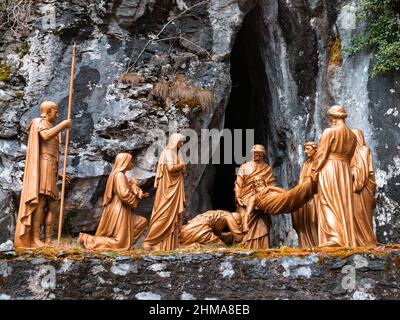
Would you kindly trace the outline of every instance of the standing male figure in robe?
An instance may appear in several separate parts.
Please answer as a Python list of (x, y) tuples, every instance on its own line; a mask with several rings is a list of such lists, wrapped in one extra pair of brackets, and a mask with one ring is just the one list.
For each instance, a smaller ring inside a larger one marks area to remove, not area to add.
[(268, 186), (275, 186), (275, 177), (273, 176), (271, 167), (263, 161), (266, 151), (262, 145), (256, 144), (251, 149), (253, 159), (240, 166), (235, 183), (235, 195), (237, 206), (237, 212), (241, 214), (243, 221), (247, 221), (248, 230), (243, 230), (248, 232), (244, 235), (242, 242), (245, 248), (252, 249), (267, 249), (269, 246), (269, 229), (271, 225), (271, 220), (270, 216), (256, 213), (257, 211), (249, 217), (246, 217), (246, 209), (249, 199), (253, 194), (253, 179), (257, 176), (262, 177)]
[(355, 226), (355, 233), (356, 241), (358, 246), (375, 246), (377, 243), (376, 237), (373, 230), (373, 212), (376, 204), (375, 199), (376, 184), (375, 179), (373, 162), (371, 150), (366, 146), (364, 134), (360, 129), (354, 129), (353, 131), (357, 138), (357, 146), (351, 162), (351, 167), (353, 178), (353, 187)]
[[(318, 247), (318, 231), (317, 208), (318, 195), (314, 195), (305, 205), (298, 210), (292, 213), (292, 224), (298, 235), (299, 243), (300, 248)], [(312, 175), (312, 166), (318, 146), (314, 141), (310, 141), (304, 144), (304, 149), (308, 158), (303, 165), (300, 175), (299, 184), (304, 183), (305, 178)]]
[[(29, 137), (26, 156), (24, 176), (19, 209), (14, 240), (14, 246), (24, 248), (37, 248), (46, 245), (51, 245), (57, 211), (59, 204), (58, 200), (59, 198), (57, 184), (60, 153), (61, 130), (71, 127), (71, 120), (65, 120), (53, 128), (53, 124), (58, 117), (58, 106), (55, 102), (45, 101), (40, 106), (40, 118), (33, 119), (29, 126)], [(40, 232), (43, 223), (45, 227), (45, 244), (40, 239)]]
[(318, 177), (318, 206), (319, 246), (348, 247), (352, 247), (356, 246), (354, 222), (353, 193), (353, 184), (350, 166), (350, 162), (353, 156), (357, 142), (357, 138), (350, 128), (346, 125), (345, 120), (347, 114), (343, 106), (333, 106), (327, 112), (332, 126), (324, 131), (321, 137), (317, 152), (313, 166), (313, 170)]
[(147, 250), (173, 250), (179, 247), (179, 233), (181, 228), (185, 206), (184, 180), (183, 175), (186, 171), (186, 166), (183, 162), (179, 150), (183, 145), (185, 141), (185, 137), (180, 134), (176, 133), (171, 135), (168, 144), (161, 154), (157, 166), (154, 187), (157, 188), (153, 209), (149, 225), (149, 229), (144, 242), (142, 244), (143, 248)]

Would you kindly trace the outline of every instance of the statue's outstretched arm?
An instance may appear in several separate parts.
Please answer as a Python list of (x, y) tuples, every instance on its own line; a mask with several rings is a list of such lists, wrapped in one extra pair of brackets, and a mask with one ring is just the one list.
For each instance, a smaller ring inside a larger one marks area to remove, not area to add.
[(61, 122), (61, 123), (54, 127), (53, 128), (41, 130), (39, 133), (41, 138), (46, 141), (49, 140), (53, 139), (65, 128), (69, 128), (71, 125), (71, 121), (69, 120), (65, 120)]

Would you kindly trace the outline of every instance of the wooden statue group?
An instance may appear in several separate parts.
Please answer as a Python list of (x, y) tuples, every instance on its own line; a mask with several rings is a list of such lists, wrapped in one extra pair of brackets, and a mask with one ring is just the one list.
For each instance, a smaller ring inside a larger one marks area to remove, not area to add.
[[(357, 129), (352, 130), (344, 123), (347, 114), (343, 106), (333, 106), (327, 112), (332, 126), (324, 131), (318, 145), (314, 142), (307, 142), (304, 146), (308, 159), (303, 166), (298, 185), (291, 189), (285, 190), (276, 186), (271, 167), (263, 161), (266, 151), (262, 145), (254, 145), (252, 149), (252, 160), (240, 166), (235, 184), (236, 212), (213, 210), (198, 215), (182, 226), (185, 209), (184, 173), (187, 169), (181, 158), (179, 150), (185, 142), (185, 137), (178, 133), (172, 134), (166, 147), (161, 154), (157, 165), (154, 185), (156, 192), (150, 223), (146, 218), (131, 213), (148, 194), (143, 192), (134, 178), (129, 181), (125, 173), (132, 169), (132, 155), (123, 152), (116, 156), (114, 166), (108, 178), (103, 199), (104, 210), (95, 235), (80, 233), (78, 243), (90, 250), (130, 250), (148, 225), (148, 231), (142, 246), (145, 250), (173, 250), (180, 247), (239, 244), (248, 249), (269, 249), (268, 235), (271, 224), (271, 215), (292, 212), (293, 225), (299, 236), (299, 244), (302, 248), (331, 246), (340, 247), (373, 246), (377, 244), (372, 225), (376, 186), (371, 151), (365, 144), (363, 132)], [(71, 126), (70, 119), (52, 127), (58, 115), (57, 103), (46, 101), (40, 105), (40, 117), (31, 121), (30, 126), (23, 185), (14, 241), (15, 248), (35, 248), (51, 245), (55, 221), (59, 205), (59, 194), (57, 188), (59, 161), (60, 131)], [(41, 239), (42, 226), (44, 230), (44, 243)]]

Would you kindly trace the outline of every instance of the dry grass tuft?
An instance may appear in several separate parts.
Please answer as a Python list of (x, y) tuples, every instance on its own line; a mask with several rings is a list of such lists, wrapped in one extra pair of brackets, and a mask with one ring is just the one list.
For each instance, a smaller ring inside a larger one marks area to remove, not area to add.
[(200, 106), (199, 100), (195, 98), (192, 98), (188, 99), (181, 99), (176, 102), (176, 106), (180, 108), (188, 107), (193, 108)]
[(121, 83), (128, 84), (133, 87), (138, 85), (139, 83), (143, 81), (143, 78), (139, 75), (134, 73), (126, 72), (119, 77), (118, 82)]
[(152, 96), (159, 99), (165, 100), (168, 96), (169, 87), (169, 83), (164, 81), (158, 81), (154, 86), (152, 92)]
[(169, 82), (163, 81), (159, 81), (155, 84), (153, 89), (151, 93), (152, 97), (158, 99), (165, 101), (171, 101), (175, 102), (176, 106), (181, 107), (195, 107), (202, 106), (207, 108), (213, 106), (213, 95), (211, 91), (206, 89), (198, 88), (191, 85), (185, 75), (177, 74)]
[(213, 94), (210, 90), (206, 89), (197, 89), (196, 92), (196, 97), (201, 105), (207, 107), (211, 107), (213, 104), (214, 99)]

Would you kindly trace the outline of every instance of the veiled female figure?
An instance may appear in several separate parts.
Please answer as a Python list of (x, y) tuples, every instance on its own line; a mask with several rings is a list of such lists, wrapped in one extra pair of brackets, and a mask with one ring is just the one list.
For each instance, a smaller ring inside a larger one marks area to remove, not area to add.
[(377, 244), (376, 237), (373, 230), (373, 211), (375, 207), (375, 194), (376, 186), (372, 155), (370, 149), (366, 146), (363, 132), (358, 129), (352, 130), (357, 137), (357, 146), (351, 163), (351, 167), (353, 176), (353, 187), (355, 226), (355, 233), (356, 241), (358, 246), (373, 246)]
[(180, 134), (176, 133), (171, 135), (168, 144), (161, 154), (157, 166), (154, 187), (157, 188), (153, 209), (149, 225), (149, 229), (145, 240), (142, 244), (143, 248), (147, 250), (175, 250), (179, 245), (179, 233), (182, 223), (185, 206), (184, 179), (183, 175), (186, 170), (186, 166), (183, 162), (179, 150), (184, 143), (185, 137)]
[(318, 220), (319, 246), (348, 247), (356, 246), (354, 227), (353, 188), (352, 177), (350, 167), (350, 162), (353, 156), (357, 141), (355, 134), (352, 131), (345, 123), (345, 119), (347, 114), (343, 106), (333, 106), (328, 110), (328, 114), (332, 127), (325, 130), (322, 134), (313, 166), (313, 170), (318, 176)]
[[(296, 231), (298, 235), (299, 243), (299, 248), (303, 248), (318, 247), (318, 233), (317, 210), (317, 206), (318, 196), (314, 195), (305, 205), (298, 210), (292, 213), (292, 220), (293, 226)], [(312, 175), (312, 166), (314, 158), (318, 148), (318, 146), (314, 141), (310, 141), (304, 144), (304, 148), (308, 158), (303, 165), (300, 175), (299, 184), (305, 181), (305, 178)]]
[(147, 196), (135, 184), (131, 185), (126, 177), (125, 172), (132, 169), (132, 156), (127, 153), (121, 153), (116, 156), (115, 163), (106, 185), (105, 193), (103, 199), (104, 210), (97, 230), (95, 236), (83, 233), (79, 234), (78, 243), (82, 244), (86, 249), (93, 250), (129, 250), (140, 236), (143, 232), (147, 224), (147, 219), (141, 216), (131, 214), (131, 208), (137, 208), (141, 198)]

